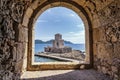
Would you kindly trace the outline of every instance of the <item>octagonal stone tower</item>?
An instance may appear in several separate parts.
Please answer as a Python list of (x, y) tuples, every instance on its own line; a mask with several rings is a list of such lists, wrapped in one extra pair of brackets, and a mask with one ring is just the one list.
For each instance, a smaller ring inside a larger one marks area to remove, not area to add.
[(55, 34), (55, 40), (53, 40), (53, 47), (56, 48), (63, 48), (64, 46), (64, 40), (62, 39), (62, 35), (60, 34)]
[(44, 50), (45, 52), (58, 53), (67, 53), (72, 52), (72, 48), (70, 47), (64, 46), (64, 40), (62, 39), (62, 35), (58, 33), (59, 34), (55, 34), (55, 40), (53, 40), (53, 47), (45, 47)]

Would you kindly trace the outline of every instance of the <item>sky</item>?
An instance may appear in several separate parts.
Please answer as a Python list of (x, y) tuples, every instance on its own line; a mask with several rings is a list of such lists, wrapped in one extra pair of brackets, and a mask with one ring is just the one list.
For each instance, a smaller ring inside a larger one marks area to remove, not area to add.
[(85, 36), (84, 25), (81, 19), (73, 10), (63, 7), (53, 7), (55, 8), (50, 8), (43, 12), (38, 18), (35, 24), (35, 39), (39, 39), (44, 41), (48, 41), (49, 40), (54, 39), (54, 35), (58, 33), (62, 34), (62, 39), (69, 41), (70, 41), (77, 44), (81, 43), (85, 43)]

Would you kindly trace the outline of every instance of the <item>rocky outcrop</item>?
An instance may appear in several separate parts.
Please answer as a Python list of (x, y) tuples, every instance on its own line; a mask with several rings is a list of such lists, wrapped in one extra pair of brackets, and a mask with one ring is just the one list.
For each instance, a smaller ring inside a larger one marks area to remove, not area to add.
[(67, 53), (72, 52), (72, 48), (70, 47), (59, 48), (51, 47), (45, 47), (45, 52), (58, 53), (62, 53), (60, 54), (65, 53)]

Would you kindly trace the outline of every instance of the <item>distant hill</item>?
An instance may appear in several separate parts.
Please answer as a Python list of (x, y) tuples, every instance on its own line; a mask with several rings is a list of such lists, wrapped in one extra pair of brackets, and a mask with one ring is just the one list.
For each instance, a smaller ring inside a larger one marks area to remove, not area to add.
[(50, 40), (45, 42), (47, 44), (51, 44), (53, 41), (54, 40)]
[(40, 44), (45, 42), (41, 40), (35, 40), (35, 44)]
[[(35, 40), (35, 44), (52, 44), (53, 40), (45, 41), (39, 40)], [(64, 43), (67, 44), (74, 44), (72, 42), (68, 41), (65, 40)]]
[(75, 44), (69, 41), (64, 41), (65, 44)]

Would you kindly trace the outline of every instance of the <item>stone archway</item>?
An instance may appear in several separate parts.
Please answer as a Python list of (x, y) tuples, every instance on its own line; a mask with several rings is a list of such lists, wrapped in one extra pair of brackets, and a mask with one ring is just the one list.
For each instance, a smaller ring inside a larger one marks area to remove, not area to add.
[[(89, 48), (87, 48), (88, 50), (86, 51), (92, 52), (88, 55), (90, 62), (91, 65), (93, 65), (93, 56), (94, 58), (94, 68), (95, 68), (99, 71), (101, 71), (106, 74), (109, 74), (110, 76), (115, 78), (116, 74), (116, 73), (119, 74), (119, 65), (116, 64), (119, 63), (119, 52), (120, 52), (118, 48), (120, 43), (119, 44), (120, 37), (117, 37), (120, 35), (119, 32), (119, 17), (120, 9), (119, 5), (120, 1), (119, 0), (113, 1), (115, 0), (96, 0), (98, 1), (85, 0), (81, 1), (77, 0), (67, 1), (69, 0), (43, 0), (41, 1), (32, 1), (32, 3), (28, 8), (24, 16), (22, 25), (26, 26), (27, 28), (29, 25), (29, 31), (30, 29), (32, 30), (33, 23), (36, 21), (32, 18), (37, 19), (37, 13), (38, 15), (38, 16), (45, 10), (51, 7), (62, 6), (66, 7), (73, 10), (74, 11), (82, 18), (85, 25), (89, 33), (89, 36), (86, 38), (90, 39), (88, 43)], [(29, 68), (28, 66), (29, 70), (33, 70), (31, 64), (32, 61), (28, 58), (29, 64), (28, 62)], [(41, 66), (35, 65), (34, 66), (34, 70), (39, 70), (39, 67)], [(28, 55), (29, 57), (33, 56), (30, 54), (29, 56), (29, 51), (30, 53), (32, 49), (28, 48)], [(33, 41), (29, 42), (29, 47), (30, 45), (32, 46), (31, 42)], [(117, 79), (118, 79), (120, 75), (118, 75), (117, 74)], [(27, 24), (30, 23), (31, 21), (31, 24)], [(71, 65), (67, 66), (70, 67)], [(111, 31), (112, 33), (112, 34), (110, 33)], [(116, 71), (113, 70), (117, 69), (116, 70)], [(32, 31), (31, 34), (32, 36)], [(29, 37), (30, 39), (30, 34)], [(90, 69), (90, 64), (89, 66)], [(59, 69), (61, 68), (60, 66)], [(110, 71), (108, 70), (111, 69)], [(31, 28), (30, 27), (31, 25)], [(80, 68), (80, 65), (79, 66)]]
[[(93, 51), (92, 47), (93, 49), (92, 44), (92, 25), (91, 20), (88, 14), (82, 6), (73, 1), (59, 0), (61, 1), (42, 1), (44, 2), (34, 1), (33, 3), (27, 10), (25, 15), (24, 16), (23, 21), (23, 25), (28, 26), (28, 48), (27, 57), (28, 55), (27, 60), (27, 69), (29, 70), (33, 70), (48, 69), (69, 69), (80, 68), (81, 65), (85, 65), (85, 68), (89, 68), (92, 67), (93, 63), (93, 54), (92, 49)], [(85, 29), (86, 37), (85, 35), (86, 40), (85, 38), (86, 46), (86, 56), (85, 63), (81, 64), (70, 64), (68, 65), (64, 64), (61, 66), (59, 64), (55, 64), (45, 65), (47, 64), (42, 65), (38, 65), (32, 64), (33, 61), (32, 56), (34, 56), (33, 53), (34, 47), (33, 36), (34, 38), (33, 32), (34, 34), (33, 30), (34, 32), (34, 24), (40, 14), (42, 14), (42, 12), (43, 12), (47, 9), (54, 7), (58, 7), (59, 6), (65, 7), (71, 9), (77, 13), (81, 18), (83, 21), (85, 25)]]
[[(93, 58), (92, 58), (94, 55), (94, 68), (103, 73), (108, 75), (113, 79), (111, 80), (116, 80), (120, 79), (120, 48), (119, 50), (120, 44), (120, 0), (1, 0), (0, 3), (0, 54), (0, 79), (5, 80), (3, 79), (19, 80), (22, 69), (23, 61), (23, 59), (25, 64), (26, 62), (28, 58), (28, 62), (29, 70), (32, 70), (31, 60), (29, 59), (32, 55), (28, 53), (32, 51), (32, 48), (28, 47), (28, 46), (32, 45), (30, 41), (28, 45), (28, 37), (31, 39), (32, 32), (28, 35), (28, 31), (29, 32), (29, 34), (33, 27), (32, 26), (34, 21), (31, 19), (35, 18), (36, 15), (39, 11), (39, 15), (47, 8), (58, 6), (63, 6), (71, 9), (80, 14), (79, 11), (81, 11), (81, 15), (80, 15), (84, 22), (85, 26), (89, 26), (87, 30), (90, 31), (89, 39), (94, 40), (88, 44), (91, 48), (93, 45), (93, 52), (92, 49), (87, 50), (94, 53), (89, 56), (93, 56), (89, 58), (91, 63), (93, 64)], [(39, 70), (40, 65), (39, 67), (38, 65), (34, 65), (33, 68), (37, 70)], [(67, 66), (71, 68), (71, 64)], [(26, 68), (26, 65), (24, 64), (24, 68)], [(59, 65), (59, 69), (61, 68)], [(54, 67), (56, 67), (55, 64)], [(29, 31), (28, 30), (29, 27)]]

